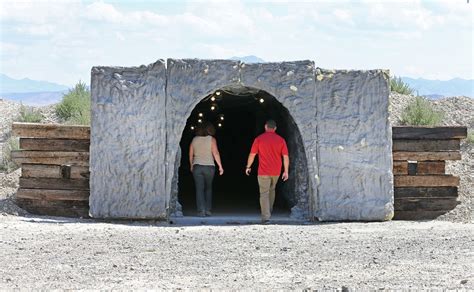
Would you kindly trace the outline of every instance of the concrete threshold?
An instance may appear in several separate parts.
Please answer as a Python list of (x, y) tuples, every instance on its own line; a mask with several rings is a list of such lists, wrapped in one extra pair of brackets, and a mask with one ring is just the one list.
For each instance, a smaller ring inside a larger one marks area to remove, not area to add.
[[(243, 215), (237, 215), (232, 214), (228, 215), (216, 215), (204, 217), (192, 216), (170, 217), (170, 224), (185, 225), (243, 225), (262, 224), (261, 219), (259, 215), (251, 215), (247, 214)], [(313, 224), (310, 221), (301, 219), (295, 219), (290, 217), (286, 215), (277, 215), (272, 217), (267, 225), (300, 225)]]

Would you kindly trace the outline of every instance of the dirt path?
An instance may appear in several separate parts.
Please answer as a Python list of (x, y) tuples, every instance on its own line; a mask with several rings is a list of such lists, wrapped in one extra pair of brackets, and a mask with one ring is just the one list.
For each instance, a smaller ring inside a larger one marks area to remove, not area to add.
[(74, 289), (127, 288), (238, 288), (282, 289), (325, 288), (421, 288), (455, 288), (474, 289), (474, 225), (444, 222), (422, 222), (350, 223), (304, 225), (164, 226), (141, 223), (120, 224), (100, 223), (84, 220), (72, 220), (61, 218), (0, 216), (1, 279), (0, 288), (70, 288)]

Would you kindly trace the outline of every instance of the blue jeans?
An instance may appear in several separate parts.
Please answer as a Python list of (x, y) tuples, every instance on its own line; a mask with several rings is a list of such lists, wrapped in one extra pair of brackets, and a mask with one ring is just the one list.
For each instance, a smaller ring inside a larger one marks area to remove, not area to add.
[(210, 212), (212, 207), (212, 184), (215, 171), (215, 166), (197, 165), (197, 164), (193, 166), (193, 175), (195, 183), (197, 209), (198, 213)]

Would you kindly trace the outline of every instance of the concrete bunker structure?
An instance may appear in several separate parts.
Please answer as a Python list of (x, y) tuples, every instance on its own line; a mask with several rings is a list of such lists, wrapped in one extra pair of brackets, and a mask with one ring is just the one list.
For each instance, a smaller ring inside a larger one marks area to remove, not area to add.
[(316, 218), (323, 221), (357, 220), (370, 221), (390, 220), (393, 216), (393, 190), (391, 129), (388, 119), (389, 73), (383, 70), (355, 71), (319, 69), (313, 61), (249, 64), (231, 60), (162, 59), (148, 66), (132, 67), (94, 67), (91, 72), (92, 108), (90, 157), (90, 212), (93, 217), (108, 218), (166, 219), (173, 215), (180, 215), (179, 192), (179, 168), (181, 160), (180, 142), (185, 137), (189, 122), (198, 108), (217, 92), (227, 93), (222, 99), (235, 100), (242, 95), (262, 97), (271, 104), (274, 110), (259, 116), (257, 124), (270, 113), (270, 117), (279, 116), (285, 127), (284, 131), (290, 150), (290, 180), (280, 190), (291, 208), (291, 216), (311, 220)]

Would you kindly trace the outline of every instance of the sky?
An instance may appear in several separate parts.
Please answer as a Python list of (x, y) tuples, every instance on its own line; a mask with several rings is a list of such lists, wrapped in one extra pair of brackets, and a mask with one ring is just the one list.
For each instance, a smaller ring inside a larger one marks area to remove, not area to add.
[(473, 61), (474, 57), (473, 17), (474, 0), (449, 0), (429, 1), (413, 0), (385, 1), (381, 0), (285, 1), (156, 1), (48, 1), (0, 0), (0, 72), (17, 79), (28, 77), (35, 80), (45, 80), (71, 86), (81, 80), (89, 83), (92, 66), (135, 66), (152, 63), (161, 58), (199, 58), (208, 59), (255, 55), (267, 61), (314, 60), (317, 67), (336, 69), (390, 69), (392, 75), (443, 80), (455, 78), (474, 79)]

